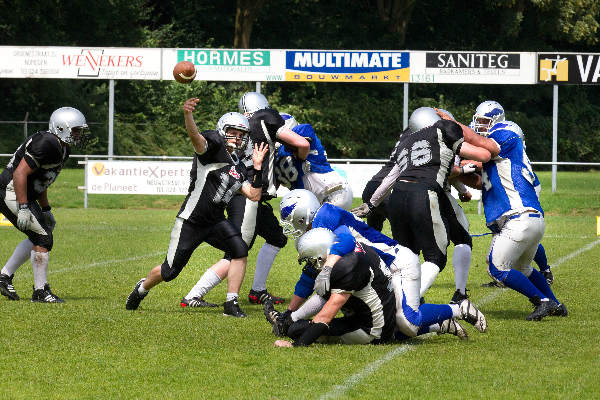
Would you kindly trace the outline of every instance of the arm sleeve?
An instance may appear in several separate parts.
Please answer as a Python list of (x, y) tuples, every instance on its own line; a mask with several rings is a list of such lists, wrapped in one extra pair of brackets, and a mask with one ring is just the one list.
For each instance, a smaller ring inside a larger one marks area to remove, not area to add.
[(442, 120), (437, 123), (442, 130), (443, 134), (443, 139), (447, 146), (452, 149), (455, 153), (459, 153), (461, 145), (464, 141), (464, 138), (461, 126), (456, 123), (457, 122), (446, 120)]
[(380, 184), (374, 192), (369, 201), (372, 205), (376, 207), (390, 194), (393, 187), (401, 172), (402, 172), (398, 164), (396, 162), (389, 172), (383, 179)]
[(334, 254), (336, 255), (343, 256), (349, 253), (353, 252), (356, 246), (356, 241), (352, 234), (347, 226), (343, 225), (334, 230), (334, 233), (336, 236), (334, 243), (330, 249), (330, 254)]
[(315, 278), (311, 276), (307, 273), (304, 270), (295, 286), (294, 294), (299, 297), (306, 299), (313, 293), (314, 284), (315, 282)]

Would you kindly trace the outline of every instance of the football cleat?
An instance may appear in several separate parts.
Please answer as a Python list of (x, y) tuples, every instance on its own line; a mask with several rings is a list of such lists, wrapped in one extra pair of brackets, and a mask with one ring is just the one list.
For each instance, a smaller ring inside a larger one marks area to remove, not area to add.
[(194, 298), (188, 300), (184, 297), (183, 297), (180, 302), (180, 306), (184, 308), (187, 307), (193, 307), (191, 308), (200, 307), (218, 307), (218, 304), (206, 302), (202, 297), (192, 297)]
[[(548, 316), (553, 315), (560, 306), (556, 302), (549, 300), (545, 301), (541, 301), (538, 296), (535, 296), (529, 300), (535, 307), (534, 311), (526, 317), (526, 320), (531, 321), (533, 320), (538, 321), (542, 320), (544, 317)], [(566, 312), (566, 306), (565, 309)]]
[(459, 304), (459, 309), (461, 313), (461, 318), (463, 319), (475, 327), (478, 331), (482, 333), (486, 332), (487, 328), (487, 323), (484, 315), (471, 302), (467, 299), (463, 299)]
[(291, 317), (292, 310), (287, 310), (282, 313), (274, 309), (273, 303), (269, 301), (266, 301), (263, 306), (264, 314), (267, 320), (272, 326), (272, 330), (274, 335), (280, 337), (287, 336), (288, 329), (294, 322)]
[(439, 335), (444, 334), (450, 334), (454, 335), (458, 337), (462, 340), (468, 339), (468, 335), (466, 331), (459, 323), (459, 322), (452, 318), (453, 319), (448, 319), (444, 321), (440, 324), (440, 330), (437, 334)]
[(558, 306), (551, 315), (554, 316), (559, 316), (564, 317), (568, 316), (568, 311), (564, 303), (560, 303)]
[(548, 284), (548, 285), (552, 285), (552, 284), (554, 280), (553, 275), (550, 269), (549, 267), (549, 269), (544, 271), (540, 271), (546, 280)]
[(0, 274), (0, 293), (5, 296), (10, 300), (19, 300), (20, 298), (16, 292), (12, 284), (12, 280), (15, 274), (9, 276), (5, 274)]
[(469, 297), (467, 293), (468, 290), (465, 290), (465, 294), (463, 294), (457, 289), (454, 293), (451, 299), (450, 304), (458, 304), (463, 300), (468, 299)]
[(285, 298), (278, 297), (271, 294), (266, 290), (256, 291), (251, 289), (248, 295), (248, 299), (251, 304), (263, 304), (268, 301), (270, 301), (274, 304), (282, 304), (285, 302)]
[(140, 302), (145, 298), (148, 293), (147, 291), (145, 294), (139, 294), (139, 288), (145, 280), (145, 278), (141, 278), (135, 286), (133, 290), (129, 295), (126, 302), (126, 309), (129, 310), (136, 310), (139, 306)]
[(247, 315), (240, 309), (238, 299), (236, 298), (231, 300), (224, 303), (223, 302), (224, 310), (223, 315), (226, 316), (231, 316), (241, 318), (247, 317)]
[(505, 286), (504, 284), (498, 281), (492, 280), (492, 281), (487, 283), (481, 284), (481, 287), (485, 287), (500, 288), (504, 288)]
[(43, 289), (38, 289), (32, 288), (34, 289), (31, 300), (32, 302), (51, 303), (64, 303), (64, 300), (61, 299), (52, 292), (48, 283), (46, 283)]

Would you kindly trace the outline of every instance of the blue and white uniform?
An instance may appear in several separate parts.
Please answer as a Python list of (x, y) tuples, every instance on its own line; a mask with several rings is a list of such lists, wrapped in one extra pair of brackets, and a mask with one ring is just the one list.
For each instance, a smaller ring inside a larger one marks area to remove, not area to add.
[(533, 172), (522, 140), (514, 123), (498, 122), (491, 128), (487, 137), (495, 141), (500, 149), (500, 153), (490, 161), (483, 164), (482, 179), (482, 197), (487, 225), (494, 233), (488, 258), (490, 274), (496, 279), (501, 281), (507, 286), (521, 293), (531, 299), (536, 296), (542, 299), (548, 298), (558, 303), (542, 274), (532, 268), (531, 264), (545, 230), (544, 214), (535, 187), (539, 182)]
[(352, 192), (346, 180), (330, 166), (325, 149), (310, 124), (301, 124), (291, 128), (294, 132), (303, 137), (310, 143), (310, 150), (306, 160), (302, 161), (295, 157), (290, 149), (285, 146), (280, 146), (275, 161), (275, 169), (276, 179), (283, 185), (290, 189), (306, 189), (315, 194), (320, 203), (329, 202), (345, 209), (350, 209), (352, 201)]

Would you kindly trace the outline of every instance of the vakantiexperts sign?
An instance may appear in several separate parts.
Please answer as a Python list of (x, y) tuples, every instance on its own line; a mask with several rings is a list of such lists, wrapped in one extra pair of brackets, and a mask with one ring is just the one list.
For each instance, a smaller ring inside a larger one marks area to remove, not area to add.
[(311, 50), (286, 51), (285, 60), (285, 81), (353, 82), (374, 82), (387, 83), (408, 82), (410, 67), (410, 52), (398, 51), (333, 51)]
[(538, 56), (538, 83), (561, 84), (573, 84), (596, 85), (600, 84), (600, 54), (565, 53), (540, 53)]

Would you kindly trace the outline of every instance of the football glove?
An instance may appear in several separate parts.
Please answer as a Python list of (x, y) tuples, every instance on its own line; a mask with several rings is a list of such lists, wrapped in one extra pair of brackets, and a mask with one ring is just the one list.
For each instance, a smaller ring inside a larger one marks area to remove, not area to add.
[(478, 171), (477, 170), (477, 166), (475, 164), (469, 163), (460, 167), (460, 173), (464, 175), (465, 174), (467, 174)]
[(18, 211), (17, 218), (17, 228), (22, 231), (26, 231), (29, 230), (34, 221), (34, 217), (29, 208), (27, 204), (21, 204)]
[(359, 218), (364, 218), (368, 217), (371, 213), (374, 207), (374, 206), (367, 202), (368, 203), (364, 203), (359, 206), (355, 208), (351, 209), (352, 214)]
[(320, 273), (316, 276), (314, 287), (315, 292), (320, 296), (324, 297), (330, 289), (330, 276), (332, 268), (329, 266), (324, 266)]

